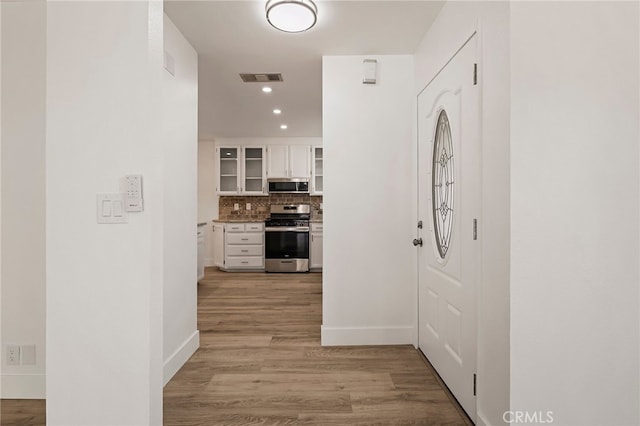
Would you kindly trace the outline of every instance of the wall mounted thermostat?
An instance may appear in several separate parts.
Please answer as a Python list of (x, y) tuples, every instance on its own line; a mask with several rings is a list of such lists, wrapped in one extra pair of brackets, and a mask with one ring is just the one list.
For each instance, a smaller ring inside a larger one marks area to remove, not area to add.
[(377, 80), (377, 60), (373, 59), (365, 59), (363, 62), (363, 84), (376, 84)]
[(125, 210), (128, 212), (140, 212), (144, 210), (142, 179), (142, 175), (126, 175), (125, 178), (124, 197), (125, 201)]

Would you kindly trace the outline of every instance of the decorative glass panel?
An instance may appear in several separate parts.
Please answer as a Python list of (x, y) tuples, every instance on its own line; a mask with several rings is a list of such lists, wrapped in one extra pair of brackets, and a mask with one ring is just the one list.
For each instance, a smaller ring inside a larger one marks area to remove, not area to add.
[(453, 146), (449, 121), (446, 113), (443, 109), (438, 118), (435, 134), (433, 155), (432, 162), (432, 202), (435, 238), (438, 251), (441, 258), (444, 259), (449, 248), (453, 226), (454, 218), (454, 175)]

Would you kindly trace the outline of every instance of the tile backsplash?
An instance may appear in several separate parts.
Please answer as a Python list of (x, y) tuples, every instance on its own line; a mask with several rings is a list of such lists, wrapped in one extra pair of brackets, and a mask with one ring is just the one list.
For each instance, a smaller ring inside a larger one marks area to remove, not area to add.
[[(272, 194), (268, 196), (219, 196), (219, 221), (226, 221), (232, 220), (261, 221), (267, 219), (270, 214), (270, 205), (297, 204), (311, 204), (311, 220), (322, 220), (322, 212), (320, 205), (323, 199), (322, 196), (314, 196), (299, 194)], [(246, 203), (251, 203), (251, 210), (246, 209)], [(239, 210), (234, 210), (234, 204), (239, 204)]]

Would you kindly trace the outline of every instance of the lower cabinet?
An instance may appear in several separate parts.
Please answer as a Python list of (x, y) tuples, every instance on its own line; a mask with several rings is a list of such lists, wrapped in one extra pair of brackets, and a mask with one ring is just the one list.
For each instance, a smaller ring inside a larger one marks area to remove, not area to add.
[(226, 223), (224, 226), (224, 261), (221, 269), (226, 270), (264, 270), (264, 223)]
[(310, 259), (309, 266), (311, 270), (321, 270), (323, 266), (323, 223), (311, 223), (310, 232)]
[(221, 268), (224, 266), (225, 249), (224, 244), (224, 230), (225, 224), (220, 222), (214, 222), (213, 227), (213, 252), (214, 266)]

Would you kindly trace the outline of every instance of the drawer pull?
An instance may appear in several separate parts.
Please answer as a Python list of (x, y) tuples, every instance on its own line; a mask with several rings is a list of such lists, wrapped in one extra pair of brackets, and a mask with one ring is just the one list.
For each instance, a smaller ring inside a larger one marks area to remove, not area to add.
[(244, 241), (248, 241), (250, 239), (246, 238), (243, 238), (240, 240)]
[(248, 253), (248, 250), (241, 250), (242, 253)]
[(243, 261), (240, 263), (244, 264), (248, 264), (250, 262), (246, 261)]

